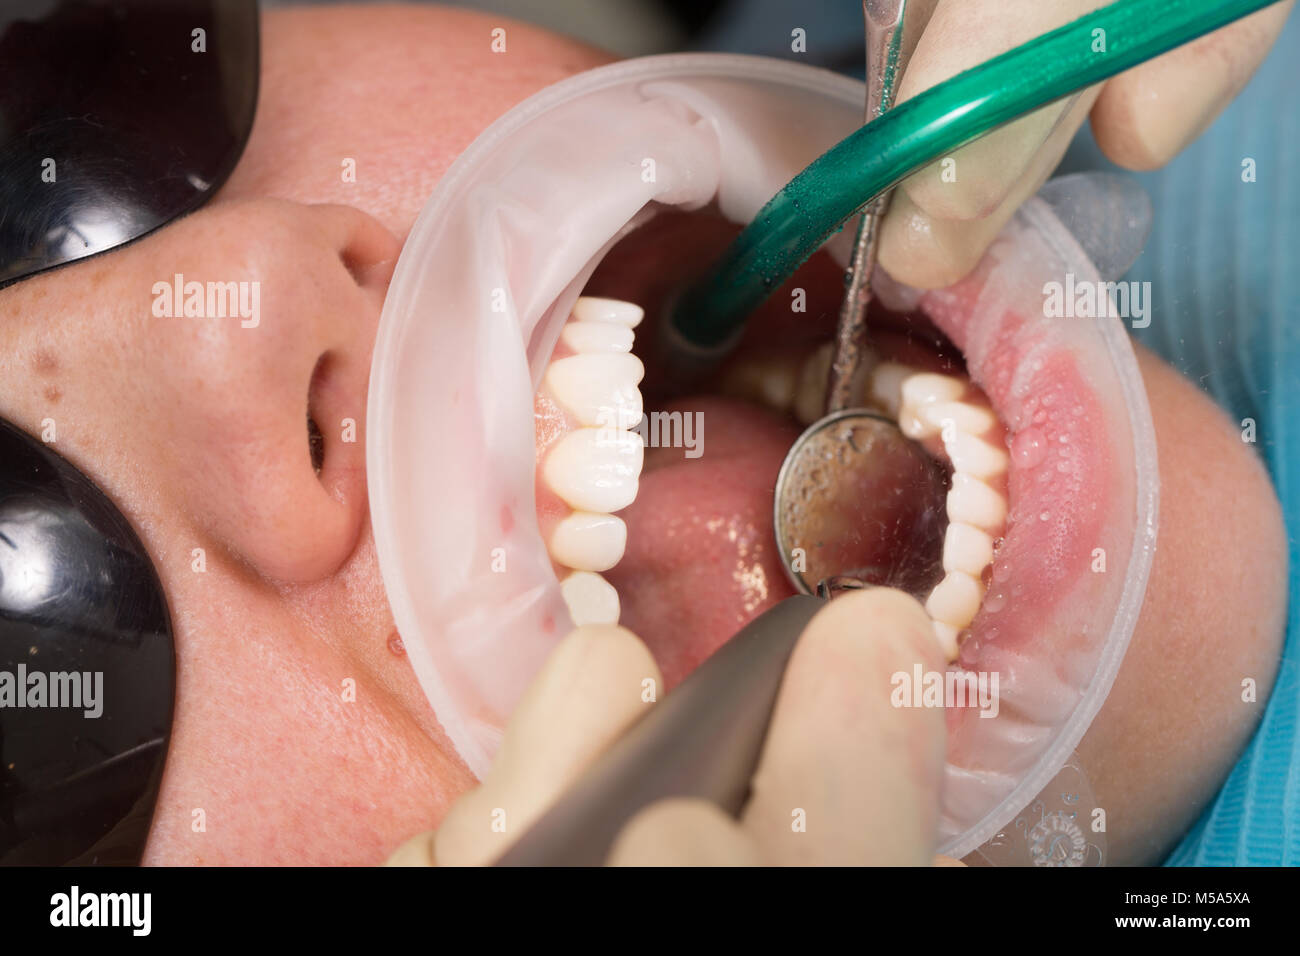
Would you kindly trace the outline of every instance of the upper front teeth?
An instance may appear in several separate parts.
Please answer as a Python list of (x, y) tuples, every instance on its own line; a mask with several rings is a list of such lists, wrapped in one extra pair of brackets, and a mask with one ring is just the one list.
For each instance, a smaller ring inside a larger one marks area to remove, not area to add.
[(561, 592), (576, 627), (591, 624), (617, 624), (620, 614), (620, 602), (617, 590), (599, 574), (585, 571), (574, 571), (561, 582)]
[(603, 321), (576, 321), (566, 323), (561, 335), (561, 341), (577, 353), (627, 353), (631, 351), (634, 339), (634, 333), (631, 327)]
[(642, 416), (642, 401), (638, 386), (644, 375), (644, 367), (640, 359), (630, 354), (605, 351), (574, 355), (553, 361), (546, 370), (545, 381), (556, 400), (570, 412), (582, 425), (601, 425), (618, 428), (636, 424)]
[(579, 322), (605, 322), (624, 326), (630, 329), (635, 328), (641, 321), (644, 316), (644, 310), (635, 304), (615, 299), (596, 297), (579, 297), (572, 310), (571, 317)]
[(544, 477), (553, 491), (574, 509), (598, 512), (615, 512), (627, 507), (636, 499), (644, 451), (642, 436), (633, 432), (621, 432), (611, 428), (582, 427), (570, 432), (551, 449), (544, 466)]
[(604, 513), (573, 511), (558, 524), (552, 533), (548, 546), (551, 556), (560, 564), (579, 570), (596, 572), (611, 569), (621, 558), (625, 549), (627, 532), (625, 523), (615, 515)]
[(645, 314), (637, 305), (611, 299), (579, 297), (559, 339), (576, 354), (552, 361), (544, 377), (544, 387), (580, 427), (571, 430), (549, 450), (541, 474), (551, 490), (574, 510), (560, 521), (551, 534), (547, 549), (556, 563), (575, 570), (561, 581), (561, 592), (575, 624), (617, 624), (621, 610), (618, 592), (598, 572), (613, 568), (625, 553), (627, 530), (624, 521), (610, 513), (629, 506), (637, 495), (644, 454), (644, 441), (638, 432), (626, 430), (635, 427), (643, 415), (642, 399), (638, 386), (645, 372), (640, 359), (631, 354), (635, 327)]

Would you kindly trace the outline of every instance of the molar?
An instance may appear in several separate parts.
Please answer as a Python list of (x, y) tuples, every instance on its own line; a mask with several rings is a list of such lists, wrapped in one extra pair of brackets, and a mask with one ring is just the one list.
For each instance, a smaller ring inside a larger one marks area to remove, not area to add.
[(869, 395), (873, 402), (891, 417), (898, 419), (902, 406), (902, 382), (918, 373), (915, 368), (889, 361), (882, 361), (875, 368), (870, 380)]
[(983, 573), (993, 560), (994, 537), (1004, 530), (1008, 503), (1003, 493), (987, 483), (1004, 476), (1009, 466), (1009, 454), (995, 444), (1003, 429), (981, 394), (963, 377), (922, 372), (896, 363), (880, 363), (868, 387), (871, 400), (896, 416), (902, 433), (924, 444), (934, 455), (946, 457), (952, 466), (952, 486), (945, 501), (949, 522), (945, 537), (942, 559), (945, 577), (933, 588), (925, 604), (937, 642), (949, 663), (957, 660), (960, 635), (977, 614), (984, 595)]
[(788, 412), (794, 402), (801, 369), (799, 362), (786, 353), (773, 355), (746, 357), (734, 363), (727, 369), (720, 389), (723, 394), (762, 404), (778, 412)]
[(806, 358), (801, 369), (795, 393), (793, 408), (796, 419), (805, 426), (811, 424), (821, 418), (825, 414), (826, 391), (833, 351), (833, 344), (828, 342), (820, 346)]
[(940, 433), (942, 429), (921, 413), (925, 407), (936, 403), (957, 400), (967, 391), (967, 382), (963, 379), (935, 373), (912, 374), (901, 383), (901, 409), (899, 415), (899, 427), (907, 437), (917, 441)]
[(931, 624), (934, 635), (947, 662), (952, 663), (957, 659), (959, 652), (959, 639), (960, 629), (940, 621), (932, 620)]
[(967, 401), (941, 401), (922, 407), (919, 411), (919, 415), (925, 422), (941, 431), (950, 421), (955, 429), (974, 436), (980, 436), (993, 429), (999, 424), (992, 410), (985, 406), (977, 405)]

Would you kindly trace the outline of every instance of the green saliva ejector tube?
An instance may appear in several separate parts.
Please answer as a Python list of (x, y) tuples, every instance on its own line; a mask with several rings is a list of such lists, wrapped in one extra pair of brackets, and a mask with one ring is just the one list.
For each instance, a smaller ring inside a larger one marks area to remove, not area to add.
[(682, 347), (697, 360), (713, 352), (721, 357), (738, 338), (747, 317), (843, 224), (872, 200), (913, 173), (967, 143), (1038, 108), (1068, 96), (1277, 2), (1273, 0), (1119, 0), (960, 74), (895, 107), (844, 139), (798, 174), (759, 211), (705, 278), (680, 298), (670, 320)]

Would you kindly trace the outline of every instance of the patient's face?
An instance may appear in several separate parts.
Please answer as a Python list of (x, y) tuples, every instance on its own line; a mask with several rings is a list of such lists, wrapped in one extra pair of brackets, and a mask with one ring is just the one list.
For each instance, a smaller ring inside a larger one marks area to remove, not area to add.
[[(509, 22), (509, 54), (490, 53), (490, 32), (501, 20), (447, 10), (368, 9), (270, 13), (264, 18), (261, 102), (250, 145), (230, 181), (206, 208), (124, 249), (20, 283), (0, 293), (0, 414), (36, 435), (47, 417), (57, 424), (57, 448), (101, 484), (136, 527), (156, 561), (174, 615), (179, 673), (174, 733), (146, 860), (158, 863), (377, 863), (409, 834), (435, 826), (451, 801), (473, 783), (419, 689), (391, 620), (378, 568), (367, 509), (363, 428), (370, 357), (381, 304), (402, 241), (443, 170), (484, 127), (520, 99), (572, 73), (607, 62), (602, 54), (537, 30)], [(1252, 676), (1266, 689), (1277, 664), (1285, 603), (1284, 542), (1279, 511), (1265, 474), (1230, 422), (1177, 373), (1139, 353), (1157, 430), (1162, 481), (1160, 542), (1140, 626), (1110, 698), (1079, 749), (1109, 820), (1111, 857), (1118, 862), (1154, 862), (1219, 786), (1263, 706), (1241, 703), (1241, 680)], [(261, 282), (260, 324), (244, 329), (237, 320), (154, 317), (152, 285), (177, 273), (197, 280), (243, 278)], [(356, 160), (356, 182), (339, 175), (347, 158)], [(319, 426), (320, 441), (309, 441), (308, 417)], [(204, 810), (204, 832), (191, 827), (197, 809)], [(688, 261), (690, 236), (674, 248)]]

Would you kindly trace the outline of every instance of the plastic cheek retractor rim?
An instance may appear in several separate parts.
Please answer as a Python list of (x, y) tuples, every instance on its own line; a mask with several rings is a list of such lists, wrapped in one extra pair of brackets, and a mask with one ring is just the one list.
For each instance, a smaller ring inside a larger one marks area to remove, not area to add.
[[(372, 520), (379, 562), (392, 611), (416, 674), (444, 730), (473, 773), (484, 776), (513, 703), (570, 623), (531, 510), (535, 460), (531, 399), (572, 305), (605, 252), (645, 217), (651, 200), (695, 209), (715, 198), (725, 216), (746, 222), (783, 182), (861, 122), (862, 85), (822, 70), (764, 58), (707, 54), (652, 57), (599, 68), (546, 89), (495, 121), (454, 163), (427, 202), (401, 254), (385, 304), (374, 351), (367, 415), (367, 468)], [(1127, 407), (1136, 470), (1134, 531), (1123, 591), (1089, 683), (1043, 753), (991, 810), (942, 841), (939, 852), (960, 857), (990, 838), (1057, 775), (1107, 696), (1142, 604), (1155, 534), (1156, 471), (1150, 414), (1126, 334), (1114, 318), (1098, 323)], [(660, 184), (644, 189), (625, 179), (604, 190), (600, 176), (634, 170), (638, 154), (615, 155), (617, 131), (592, 144), (605, 166), (578, 155), (567, 175), (582, 178), (587, 190), (540, 253), (524, 247), (519, 235), (535, 225), (547, 203), (520, 144), (554, 143), (551, 127), (573, 126), (576, 101), (589, 97), (654, 108), (646, 116), (674, 135), (678, 153), (659, 163)], [(1033, 203), (1026, 216), (1038, 216), (1068, 262), (1085, 257), (1045, 204)], [(504, 540), (511, 564), (509, 576), (489, 573), (487, 554)], [(510, 500), (509, 513), (473, 516), (477, 503)], [(744, 151), (748, 122), (774, 149)], [(500, 311), (485, 304), (496, 276), (503, 276)], [(780, 142), (761, 131), (786, 122)], [(753, 89), (770, 96), (759, 110)], [(535, 623), (544, 618), (553, 626), (544, 635)], [(438, 417), (446, 406), (463, 411)]]

